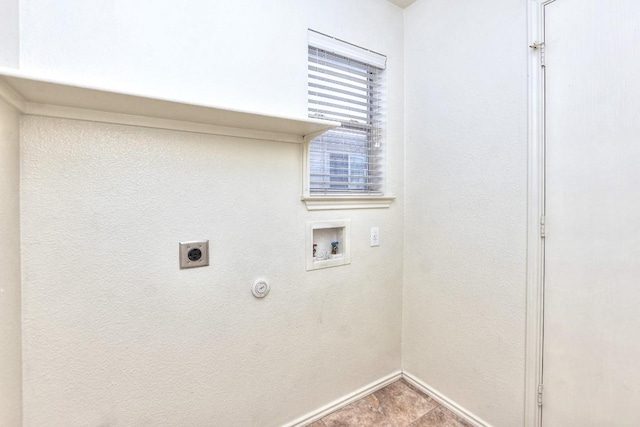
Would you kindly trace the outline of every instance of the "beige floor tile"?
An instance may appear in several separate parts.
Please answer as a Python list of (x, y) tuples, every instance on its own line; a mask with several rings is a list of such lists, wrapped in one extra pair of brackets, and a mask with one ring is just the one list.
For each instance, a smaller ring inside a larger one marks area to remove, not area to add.
[(434, 400), (400, 380), (395, 382), (373, 394), (377, 399), (380, 411), (388, 418), (392, 420), (397, 426), (407, 426), (428, 412), (434, 409), (438, 405)]
[(461, 420), (452, 413), (441, 407), (437, 407), (423, 416), (409, 426), (412, 427), (472, 427), (471, 425)]
[(353, 403), (338, 411), (323, 418), (322, 420), (327, 427), (352, 427), (356, 426), (361, 427), (369, 426), (384, 427), (399, 427), (394, 423), (381, 412), (380, 413), (378, 400), (372, 395), (370, 395)]

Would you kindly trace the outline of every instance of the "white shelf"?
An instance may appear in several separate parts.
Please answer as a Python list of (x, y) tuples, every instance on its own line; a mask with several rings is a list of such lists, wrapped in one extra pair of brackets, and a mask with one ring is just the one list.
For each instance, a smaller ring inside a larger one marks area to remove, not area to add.
[(24, 114), (83, 120), (176, 130), (291, 143), (301, 143), (340, 125), (336, 122), (314, 119), (281, 117), (227, 109), (214, 106), (191, 104), (174, 100), (147, 97), (134, 94), (122, 93), (52, 81), (22, 74), (12, 69), (0, 68), (0, 96)]

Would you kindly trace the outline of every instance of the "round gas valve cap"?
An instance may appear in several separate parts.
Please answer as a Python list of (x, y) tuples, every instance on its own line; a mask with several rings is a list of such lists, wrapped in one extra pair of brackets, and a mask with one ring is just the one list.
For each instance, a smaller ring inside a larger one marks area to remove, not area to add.
[(258, 279), (253, 283), (252, 290), (252, 294), (257, 298), (263, 298), (269, 293), (270, 289), (270, 287), (267, 281), (263, 279)]

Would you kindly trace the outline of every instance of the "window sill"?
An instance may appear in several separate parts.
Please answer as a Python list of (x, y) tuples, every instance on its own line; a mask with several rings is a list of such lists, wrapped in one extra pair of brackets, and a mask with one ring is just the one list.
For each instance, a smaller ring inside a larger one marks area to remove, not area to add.
[(306, 205), (308, 211), (324, 210), (364, 209), (378, 209), (389, 208), (395, 197), (383, 196), (324, 196), (306, 197), (302, 196), (301, 199)]

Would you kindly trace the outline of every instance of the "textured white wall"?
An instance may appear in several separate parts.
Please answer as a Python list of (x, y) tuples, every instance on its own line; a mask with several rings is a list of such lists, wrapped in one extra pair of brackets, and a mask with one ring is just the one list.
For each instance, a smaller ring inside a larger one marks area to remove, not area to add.
[[(300, 201), (300, 146), (296, 145), (34, 117), (23, 118), (23, 157), (24, 367), (25, 425), (114, 425), (118, 424), (260, 426), (279, 425), (397, 369), (400, 363), (401, 255), (402, 230), (397, 208), (383, 211), (308, 213)], [(305, 220), (352, 218), (352, 265), (306, 273), (305, 268)], [(178, 270), (177, 242), (199, 238), (211, 239), (211, 267), (190, 270)], [(257, 300), (250, 295), (250, 284), (261, 275), (269, 279), (273, 289), (265, 300)], [(378, 250), (368, 247), (368, 227), (382, 223), (388, 238)]]
[(22, 369), (21, 355), (20, 266), (20, 203), (19, 197), (20, 169), (19, 115), (0, 98), (0, 237), (0, 318), (0, 426), (15, 426), (20, 425), (22, 413), (21, 373)]
[[(167, 10), (166, 3), (112, 1), (89, 5), (81, 1), (50, 2), (35, 0), (22, 2), (23, 69), (54, 78), (275, 114), (306, 116), (306, 31), (311, 27), (389, 55), (389, 189), (398, 199), (390, 209), (308, 213), (301, 201), (301, 146), (295, 145), (27, 116), (22, 121), (23, 167), (21, 195), (23, 232), (24, 404), (25, 425), (182, 425), (271, 426), (290, 421), (400, 368), (402, 275), (403, 78), (402, 11), (384, 0), (184, 2), (185, 9)], [(351, 218), (352, 265), (305, 272), (305, 221)], [(211, 267), (180, 271), (177, 265), (177, 242), (197, 238), (211, 239)], [(252, 281), (264, 275), (273, 287), (267, 299), (255, 300), (249, 292)], [(369, 248), (369, 228), (381, 226), (381, 247)], [(359, 19), (358, 10), (367, 7), (367, 20)]]
[(421, 0), (405, 10), (406, 141), (405, 268), (403, 350), (403, 368), (470, 411), (496, 426), (513, 427), (523, 423), (525, 300), (527, 144), (527, 75), (526, 0), (467, 1)]
[(2, 0), (0, 3), (0, 66), (5, 67), (18, 67), (19, 61), (19, 0)]

